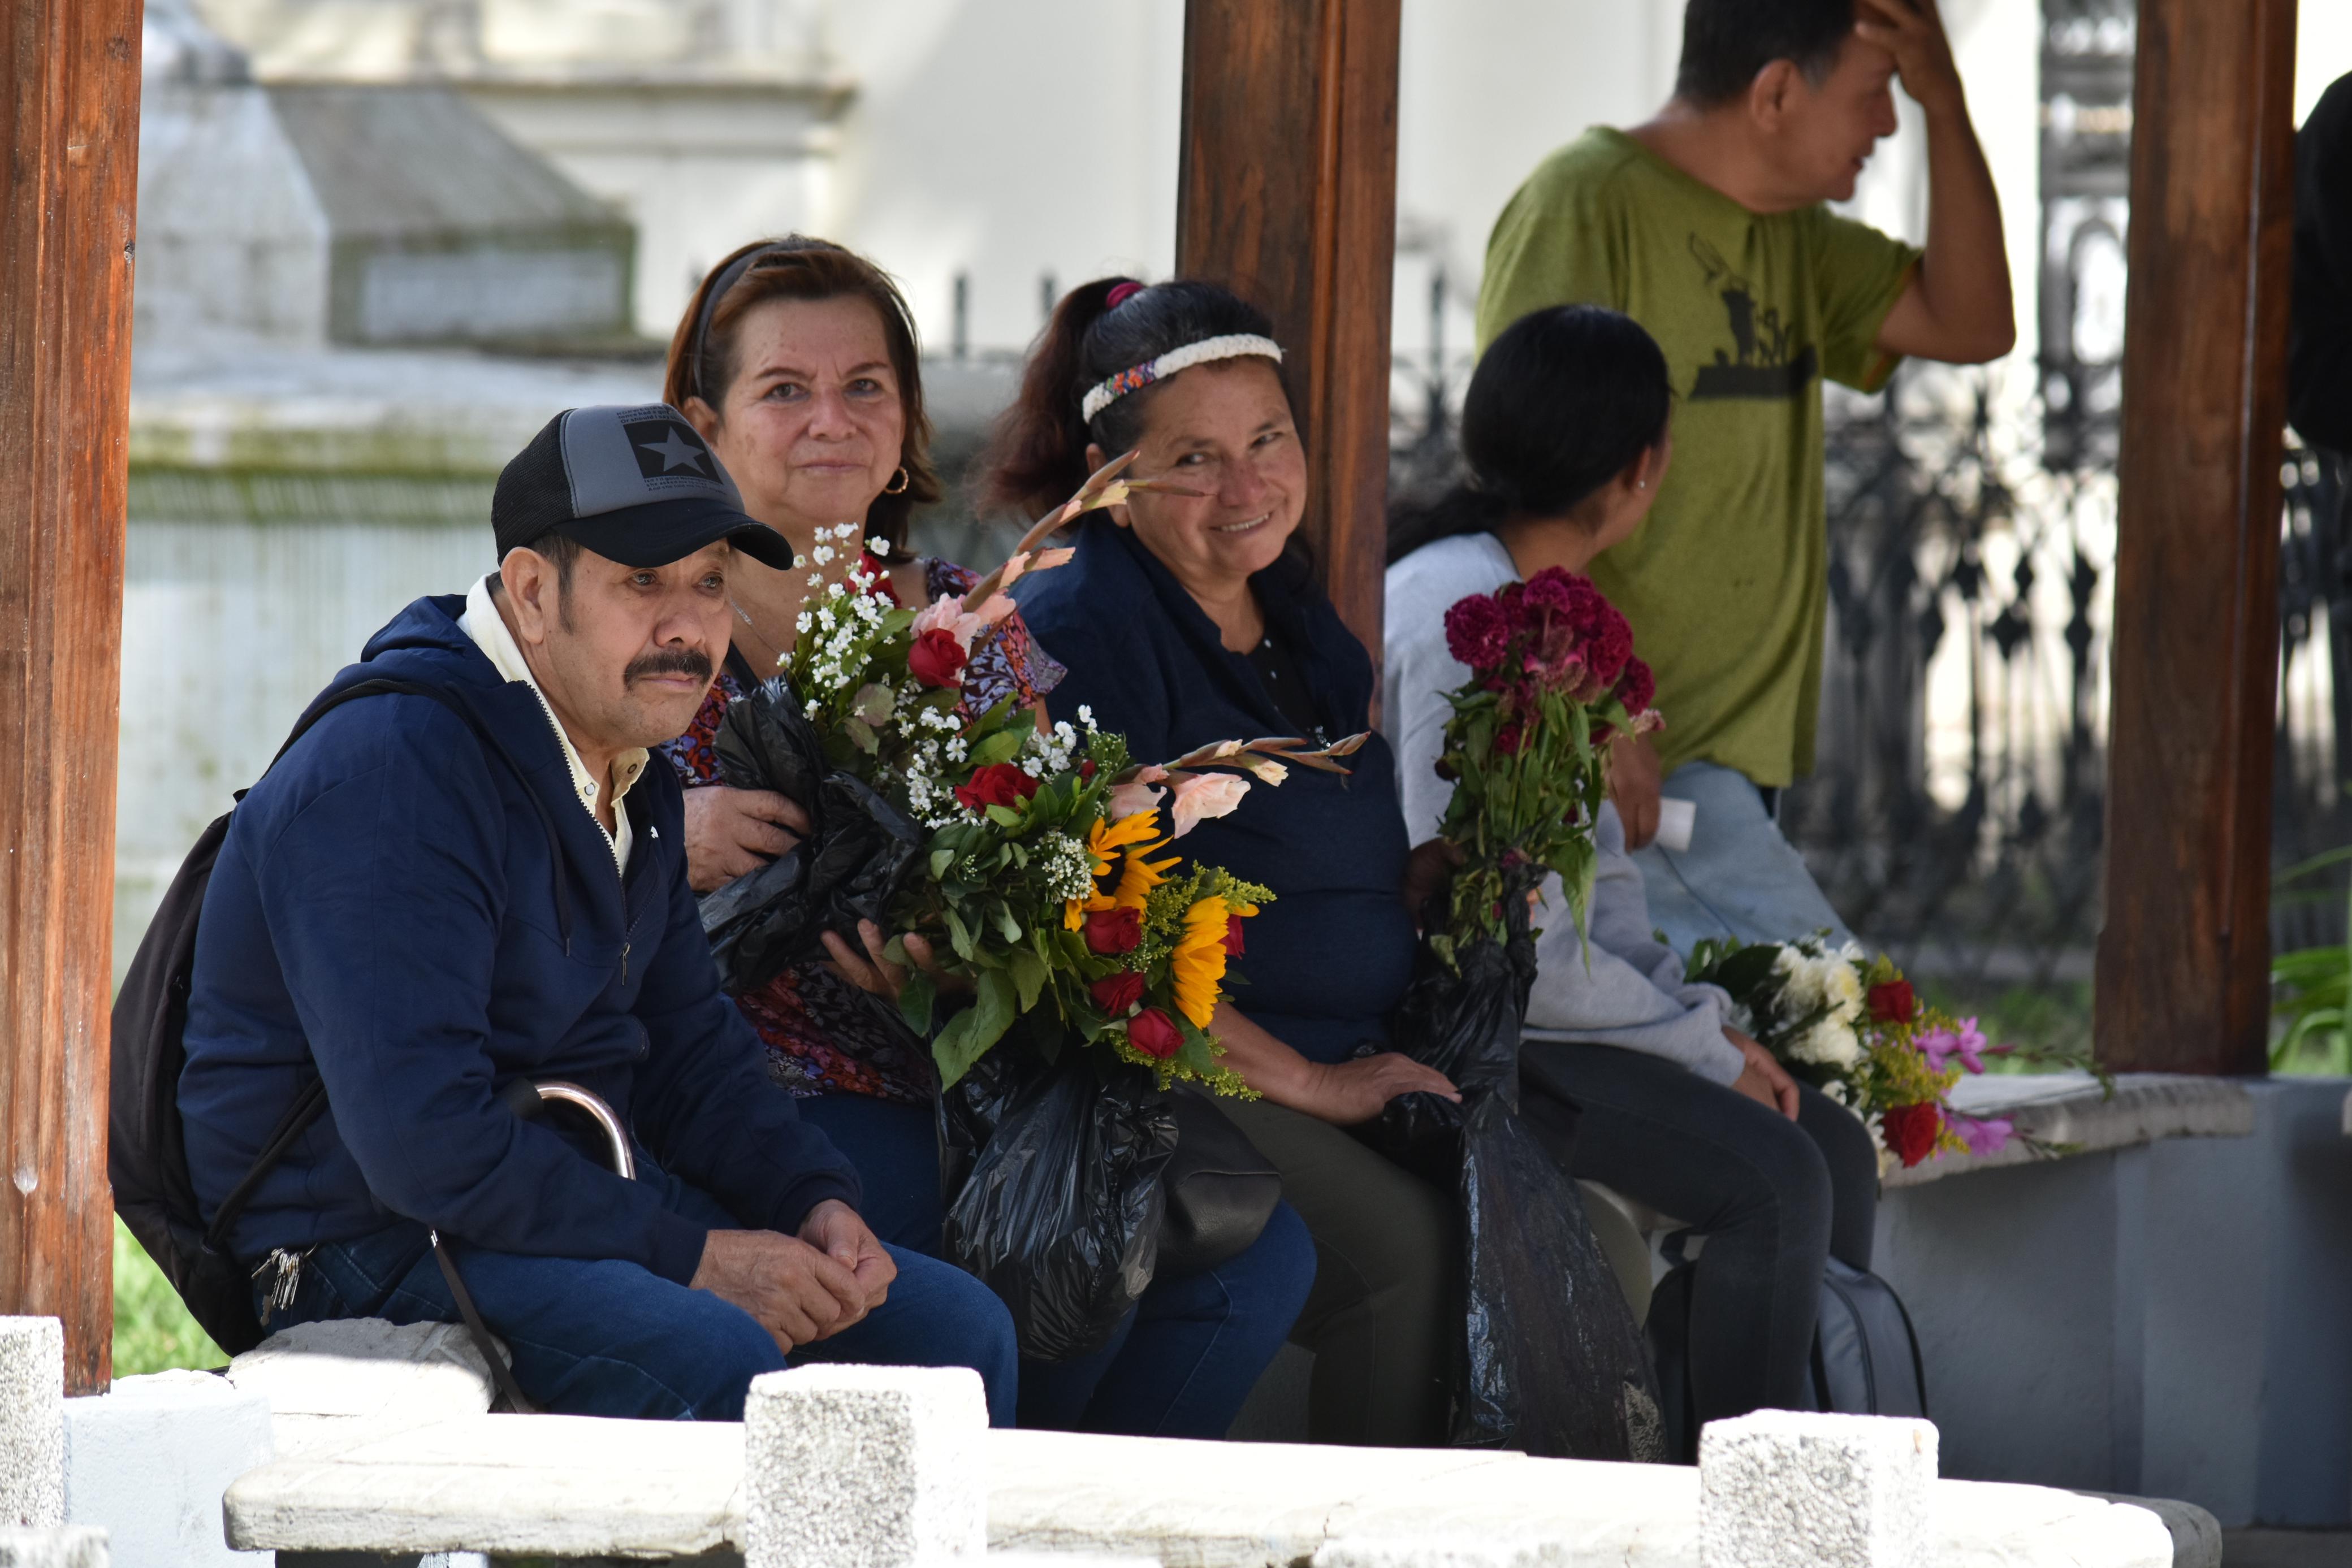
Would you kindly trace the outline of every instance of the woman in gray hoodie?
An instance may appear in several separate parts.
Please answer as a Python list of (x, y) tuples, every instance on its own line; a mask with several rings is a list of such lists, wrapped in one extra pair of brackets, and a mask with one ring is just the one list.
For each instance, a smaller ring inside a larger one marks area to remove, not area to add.
[[(1654, 937), (1642, 873), (1629, 858), (1615, 806), (1604, 804), (1596, 829), (1598, 867), (1585, 934), (1569, 918), (1557, 876), (1549, 879), (1521, 1062), (1526, 1111), (1572, 1145), (1571, 1175), (1607, 1185), (1706, 1237), (1692, 1289), (1689, 1381), (1698, 1422), (1801, 1403), (1825, 1257), (1868, 1268), (1876, 1197), (1877, 1157), (1868, 1131), (1853, 1114), (1787, 1073), (1763, 1047), (1737, 1029), (1724, 991), (1685, 980), (1683, 958)], [(1512, 325), (1486, 350), (1465, 396), (1461, 443), (1470, 478), (1432, 507), (1398, 512), (1387, 574), (1383, 724), (1396, 752), (1409, 835), (1417, 841), (1437, 831), (1454, 786), (1436, 773), (1451, 691), (1471, 674), (1448, 651), (1443, 619), (1451, 604), (1557, 566), (1574, 573), (1639, 528), (1672, 457), (1668, 370), (1655, 342), (1630, 318), (1593, 306), (1540, 309)]]

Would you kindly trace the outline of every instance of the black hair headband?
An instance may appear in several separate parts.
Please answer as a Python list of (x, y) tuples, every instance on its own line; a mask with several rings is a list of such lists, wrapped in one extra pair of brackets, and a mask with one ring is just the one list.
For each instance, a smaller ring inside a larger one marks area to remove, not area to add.
[(708, 391), (703, 382), (703, 365), (708, 335), (716, 307), (754, 264), (767, 256), (788, 249), (784, 242), (772, 242), (749, 250), (728, 266), (705, 293), (689, 350), (690, 392), (709, 402)]

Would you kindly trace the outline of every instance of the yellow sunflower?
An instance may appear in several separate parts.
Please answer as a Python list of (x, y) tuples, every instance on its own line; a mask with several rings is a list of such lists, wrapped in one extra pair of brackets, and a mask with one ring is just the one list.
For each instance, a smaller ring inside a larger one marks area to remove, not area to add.
[[(1133, 876), (1132, 862), (1139, 855), (1160, 846), (1148, 842), (1158, 830), (1157, 810), (1148, 809), (1112, 821), (1098, 818), (1090, 828), (1087, 847), (1092, 862), (1091, 873), (1097, 888), (1088, 898), (1066, 900), (1065, 930), (1076, 932), (1083, 927), (1085, 912), (1120, 906), (1117, 897), (1099, 892), (1100, 881), (1112, 871), (1124, 850), (1131, 865), (1127, 875)], [(1143, 885), (1144, 894), (1161, 878), (1157, 877)], [(1141, 907), (1140, 894), (1134, 906)], [(1127, 884), (1123, 876), (1119, 887)]]
[(1175, 947), (1171, 961), (1176, 1002), (1180, 1010), (1199, 1028), (1206, 1029), (1213, 1013), (1227, 965), (1226, 941), (1232, 912), (1223, 897), (1212, 895), (1200, 899), (1186, 912), (1184, 930)]

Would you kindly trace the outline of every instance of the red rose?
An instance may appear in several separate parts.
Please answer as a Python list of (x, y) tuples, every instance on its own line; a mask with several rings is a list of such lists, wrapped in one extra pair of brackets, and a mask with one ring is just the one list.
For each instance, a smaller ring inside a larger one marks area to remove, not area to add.
[(1915, 1166), (1934, 1152), (1942, 1124), (1940, 1110), (1932, 1103), (1924, 1103), (1889, 1109), (1882, 1116), (1882, 1126), (1885, 1142), (1906, 1167)]
[(1087, 758), (1081, 761), (1078, 771), (1082, 779), (1090, 781), (1097, 776), (1097, 767), (1094, 759)]
[(966, 653), (952, 632), (943, 628), (932, 628), (918, 636), (909, 649), (908, 659), (909, 674), (924, 685), (938, 688), (960, 685), (960, 674), (967, 662)]
[(1146, 984), (1146, 977), (1139, 972), (1123, 971), (1093, 981), (1088, 988), (1091, 998), (1105, 1013), (1115, 1018), (1124, 1016), (1142, 997)]
[(1160, 1009), (1146, 1009), (1136, 1015), (1129, 1023), (1129, 1043), (1140, 1052), (1156, 1060), (1166, 1060), (1174, 1056), (1184, 1043), (1184, 1037), (1176, 1024)]
[(1083, 933), (1087, 948), (1095, 954), (1105, 956), (1121, 955), (1134, 950), (1139, 944), (1141, 936), (1142, 911), (1130, 907), (1092, 911), (1086, 915)]
[(1236, 956), (1244, 955), (1244, 916), (1236, 915), (1229, 915), (1224, 944), (1224, 949), (1228, 956)]
[(1881, 1021), (1909, 1024), (1916, 1016), (1917, 1009), (1914, 989), (1906, 979), (1896, 980), (1871, 987), (1867, 993), (1867, 1003), (1872, 1017)]
[(967, 784), (956, 787), (953, 793), (960, 803), (976, 812), (990, 805), (1014, 808), (1034, 796), (1040, 787), (1039, 781), (1010, 763), (992, 763), (977, 768)]

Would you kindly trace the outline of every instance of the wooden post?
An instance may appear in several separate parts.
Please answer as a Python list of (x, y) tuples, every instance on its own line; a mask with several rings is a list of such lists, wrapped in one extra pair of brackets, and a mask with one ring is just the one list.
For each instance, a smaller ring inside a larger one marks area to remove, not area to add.
[(2294, 0), (2141, 0), (2138, 13), (2108, 781), (2105, 925), (2097, 953), (2095, 1033), (2100, 1060), (2116, 1070), (2262, 1072), (2266, 1063), (2271, 778), (2278, 638), (2276, 587), (2289, 283)]
[(111, 1200), (106, 1161), (110, 945), (132, 261), (142, 19), (141, 0), (11, 0), (0, 13), (7, 158), (0, 241), (0, 1313), (57, 1315), (64, 1322), (68, 1394), (103, 1392), (111, 1379)]
[(1188, 0), (1177, 242), (1178, 274), (1226, 284), (1267, 311), (1288, 354), (1285, 370), (1307, 446), (1312, 489), (1305, 526), (1335, 605), (1376, 658), (1380, 657), (1389, 434), (1400, 0)]

